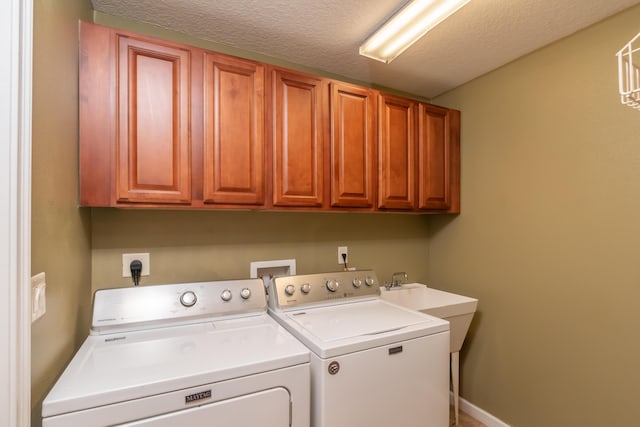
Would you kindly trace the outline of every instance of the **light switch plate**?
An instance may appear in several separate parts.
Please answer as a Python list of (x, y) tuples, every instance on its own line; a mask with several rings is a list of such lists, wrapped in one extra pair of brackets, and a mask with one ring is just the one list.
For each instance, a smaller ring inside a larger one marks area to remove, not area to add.
[(41, 272), (31, 278), (31, 317), (33, 322), (43, 316), (46, 312), (46, 282), (45, 273)]

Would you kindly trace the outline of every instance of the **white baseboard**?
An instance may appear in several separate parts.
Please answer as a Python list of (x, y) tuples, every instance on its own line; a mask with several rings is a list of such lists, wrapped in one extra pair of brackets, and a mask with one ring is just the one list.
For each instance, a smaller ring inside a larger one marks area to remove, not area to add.
[[(511, 427), (507, 424), (493, 415), (478, 407), (469, 402), (463, 398), (459, 398), (459, 409), (463, 411), (484, 424), (488, 427)], [(453, 393), (450, 393), (450, 400), (453, 404)]]

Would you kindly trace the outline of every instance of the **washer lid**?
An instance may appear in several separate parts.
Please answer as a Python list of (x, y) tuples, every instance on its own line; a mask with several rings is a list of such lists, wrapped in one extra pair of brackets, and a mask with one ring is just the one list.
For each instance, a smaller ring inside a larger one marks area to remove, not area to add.
[(378, 299), (370, 300), (343, 304), (329, 305), (277, 314), (282, 318), (290, 331), (321, 357), (328, 357), (433, 334), (449, 330), (449, 322)]
[(88, 337), (43, 403), (42, 416), (46, 417), (149, 396), (190, 387), (232, 379), (309, 362), (309, 351), (266, 314), (256, 316), (184, 326), (118, 334), (94, 335)]

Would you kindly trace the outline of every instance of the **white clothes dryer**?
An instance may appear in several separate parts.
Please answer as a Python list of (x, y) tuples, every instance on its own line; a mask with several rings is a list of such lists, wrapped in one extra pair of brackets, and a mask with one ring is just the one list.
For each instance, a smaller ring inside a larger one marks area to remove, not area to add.
[(42, 403), (43, 427), (138, 426), (157, 427), (185, 425), (197, 427), (216, 425), (231, 427), (261, 426), (278, 427), (308, 427), (310, 414), (310, 352), (268, 315), (264, 283), (259, 279), (147, 286), (102, 290), (95, 292), (91, 333)]
[(449, 322), (384, 301), (379, 296), (380, 292), (375, 273), (369, 270), (277, 277), (271, 283), (269, 290), (269, 313), (282, 325), (311, 350), (311, 427), (447, 427), (449, 423)]

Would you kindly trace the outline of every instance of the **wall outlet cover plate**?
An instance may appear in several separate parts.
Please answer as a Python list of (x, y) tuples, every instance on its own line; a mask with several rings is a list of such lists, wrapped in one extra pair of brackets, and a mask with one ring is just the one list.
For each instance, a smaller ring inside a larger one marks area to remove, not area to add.
[(141, 276), (150, 276), (150, 253), (131, 253), (129, 254), (122, 254), (122, 277), (131, 277), (131, 272), (130, 265), (133, 260), (141, 260), (142, 264)]

